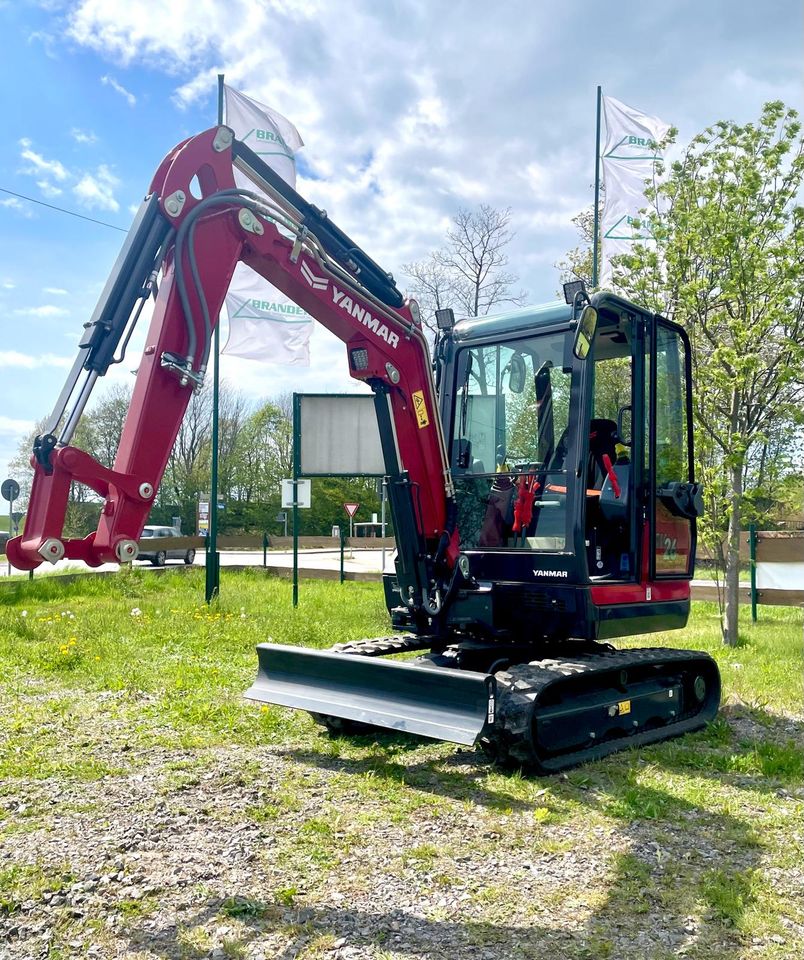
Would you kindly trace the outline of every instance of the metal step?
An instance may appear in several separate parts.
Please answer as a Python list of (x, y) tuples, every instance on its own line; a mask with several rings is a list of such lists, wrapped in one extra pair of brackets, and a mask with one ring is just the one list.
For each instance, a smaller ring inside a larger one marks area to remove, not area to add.
[(494, 677), (486, 674), (372, 659), (365, 657), (277, 644), (258, 644), (258, 676), (244, 695), (248, 700), (285, 706), (465, 745), (474, 744), (494, 721), (496, 686)]

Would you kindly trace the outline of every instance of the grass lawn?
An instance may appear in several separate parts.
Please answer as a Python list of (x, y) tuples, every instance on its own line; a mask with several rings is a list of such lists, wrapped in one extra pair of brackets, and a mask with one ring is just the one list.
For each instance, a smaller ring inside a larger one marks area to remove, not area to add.
[(256, 672), (255, 644), (265, 640), (322, 647), (388, 630), (379, 584), (303, 581), (295, 612), (287, 581), (223, 569), (222, 598), (209, 609), (203, 602), (203, 570), (152, 575), (146, 570), (64, 583), (58, 577), (0, 587), (0, 940), (9, 957), (219, 957), (378, 960), (422, 958), (651, 958), (796, 958), (804, 956), (804, 715), (802, 707), (802, 617), (795, 609), (762, 607), (756, 626), (745, 611), (740, 648), (721, 648), (714, 605), (697, 603), (689, 629), (633, 643), (704, 648), (718, 658), (724, 682), (724, 710), (707, 731), (637, 752), (626, 752), (548, 780), (497, 771), (474, 751), (394, 734), (331, 740), (304, 714), (246, 704), (241, 696)]

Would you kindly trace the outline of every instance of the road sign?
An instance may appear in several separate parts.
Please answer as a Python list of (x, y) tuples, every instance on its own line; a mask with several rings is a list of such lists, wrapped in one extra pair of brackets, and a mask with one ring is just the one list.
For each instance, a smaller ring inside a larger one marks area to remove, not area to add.
[(13, 502), (19, 496), (20, 490), (19, 484), (14, 479), (6, 479), (0, 486), (0, 492), (6, 501)]
[(353, 518), (359, 508), (359, 503), (344, 503), (343, 505), (345, 510), (350, 518)]
[[(300, 479), (296, 481), (297, 487), (297, 504), (299, 508), (311, 508), (311, 479)], [(294, 481), (291, 479), (283, 479), (281, 482), (281, 492), (282, 496), (281, 505), (285, 509), (293, 506), (294, 498)]]
[[(12, 508), (14, 500), (19, 496), (20, 490), (19, 484), (15, 480), (8, 478), (0, 486), (0, 492), (5, 499), (9, 502), (9, 512), (8, 533), (12, 535), (18, 532), (18, 524), (16, 530), (13, 518)], [(9, 576), (11, 572), (11, 562), (7, 555), (7, 569)]]

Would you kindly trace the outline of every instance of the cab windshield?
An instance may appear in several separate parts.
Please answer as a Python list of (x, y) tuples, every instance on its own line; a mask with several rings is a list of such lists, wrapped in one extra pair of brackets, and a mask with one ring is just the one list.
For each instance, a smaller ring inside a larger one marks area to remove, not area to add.
[(567, 547), (566, 515), (567, 489), (566, 465), (570, 403), (571, 371), (563, 369), (567, 333), (561, 332), (500, 344), (466, 348), (458, 354), (452, 462), (458, 509), (458, 521), (462, 549), (520, 549), (562, 551)]

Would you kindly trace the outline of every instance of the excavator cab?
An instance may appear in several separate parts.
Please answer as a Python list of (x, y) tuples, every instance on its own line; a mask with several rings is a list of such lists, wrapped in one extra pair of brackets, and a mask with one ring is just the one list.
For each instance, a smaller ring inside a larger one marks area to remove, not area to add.
[[(583, 327), (570, 305), (557, 304), (458, 322), (441, 343), (441, 417), (448, 426), (461, 555), (468, 582), (478, 585), (454, 602), (449, 615), (455, 624), (492, 633), (528, 630), (533, 641), (575, 638), (598, 640), (683, 626), (689, 613), (687, 582), (692, 574), (697, 506), (691, 447), (691, 405), (688, 344), (684, 330), (612, 294), (597, 294), (586, 309), (595, 315), (595, 329), (579, 351), (577, 338)], [(672, 589), (651, 586), (673, 581)]]

